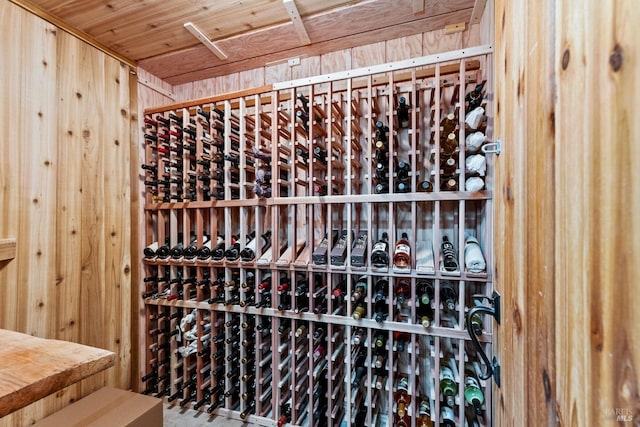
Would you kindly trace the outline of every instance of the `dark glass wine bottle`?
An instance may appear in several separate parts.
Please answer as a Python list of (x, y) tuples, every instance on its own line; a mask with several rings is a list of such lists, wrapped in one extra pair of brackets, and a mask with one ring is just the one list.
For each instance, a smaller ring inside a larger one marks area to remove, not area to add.
[(409, 119), (409, 106), (404, 96), (401, 96), (398, 101), (397, 112), (398, 124), (400, 128), (405, 128), (409, 127), (410, 120)]
[(371, 262), (373, 266), (380, 268), (384, 267), (388, 267), (389, 263), (388, 244), (388, 236), (387, 232), (383, 232), (380, 240), (373, 245), (371, 257)]

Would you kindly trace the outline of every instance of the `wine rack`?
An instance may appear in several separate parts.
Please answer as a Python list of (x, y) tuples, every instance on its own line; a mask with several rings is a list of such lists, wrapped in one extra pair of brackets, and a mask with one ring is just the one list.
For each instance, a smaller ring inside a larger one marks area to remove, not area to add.
[[(492, 295), (492, 159), (481, 150), (491, 139), (491, 46), (482, 46), (445, 54), (277, 84), (270, 87), (223, 95), (185, 105), (145, 111), (146, 234), (143, 290), (147, 330), (144, 345), (147, 363), (142, 389), (176, 404), (266, 425), (327, 426), (491, 426), (491, 379), (484, 379), (487, 368), (465, 329), (466, 313)], [(477, 314), (471, 322), (483, 353), (492, 354), (493, 322), (489, 315)]]

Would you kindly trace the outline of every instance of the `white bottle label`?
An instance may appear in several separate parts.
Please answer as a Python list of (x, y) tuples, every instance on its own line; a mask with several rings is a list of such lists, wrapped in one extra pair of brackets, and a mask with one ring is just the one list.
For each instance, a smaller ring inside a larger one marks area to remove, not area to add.
[(410, 255), (410, 246), (405, 244), (398, 244), (397, 246), (396, 244), (395, 252), (398, 253), (406, 253), (404, 254)]

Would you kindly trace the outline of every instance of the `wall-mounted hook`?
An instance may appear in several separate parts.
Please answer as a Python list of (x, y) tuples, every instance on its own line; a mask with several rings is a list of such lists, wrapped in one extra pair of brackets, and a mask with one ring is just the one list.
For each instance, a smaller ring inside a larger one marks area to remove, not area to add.
[(486, 299), (491, 303), (492, 307), (482, 306), (476, 306), (469, 309), (466, 315), (466, 320), (467, 330), (472, 341), (484, 363), (486, 366), (486, 373), (479, 372), (479, 379), (487, 380), (493, 376), (495, 382), (500, 388), (500, 366), (496, 357), (495, 356), (491, 362), (479, 342), (474, 329), (472, 326), (472, 318), (477, 313), (481, 313), (488, 314), (494, 317), (497, 323), (500, 324), (500, 296), (495, 290), (491, 298), (485, 295), (474, 295), (473, 298), (480, 299)]
[(501, 142), (500, 140), (496, 140), (495, 142), (485, 144), (481, 147), (481, 151), (485, 154), (495, 154), (499, 155), (501, 152)]

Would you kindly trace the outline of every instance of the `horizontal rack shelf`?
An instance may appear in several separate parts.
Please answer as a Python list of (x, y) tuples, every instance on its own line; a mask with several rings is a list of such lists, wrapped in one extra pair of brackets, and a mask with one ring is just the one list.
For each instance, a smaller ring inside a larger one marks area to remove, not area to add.
[[(371, 319), (355, 320), (349, 316), (342, 316), (326, 314), (302, 313), (295, 313), (289, 310), (281, 311), (271, 308), (242, 307), (233, 305), (226, 305), (218, 303), (210, 304), (206, 302), (188, 301), (168, 301), (161, 299), (146, 298), (144, 303), (165, 307), (184, 308), (215, 311), (215, 312), (266, 316), (274, 318), (281, 318), (302, 321), (307, 321), (380, 330), (405, 332), (418, 335), (423, 335), (464, 340), (470, 340), (468, 333), (464, 330), (459, 330), (451, 328), (435, 327), (426, 328), (420, 325), (393, 321), (386, 321), (379, 323)], [(492, 334), (484, 333), (477, 338), (481, 342), (488, 343), (492, 342)]]

